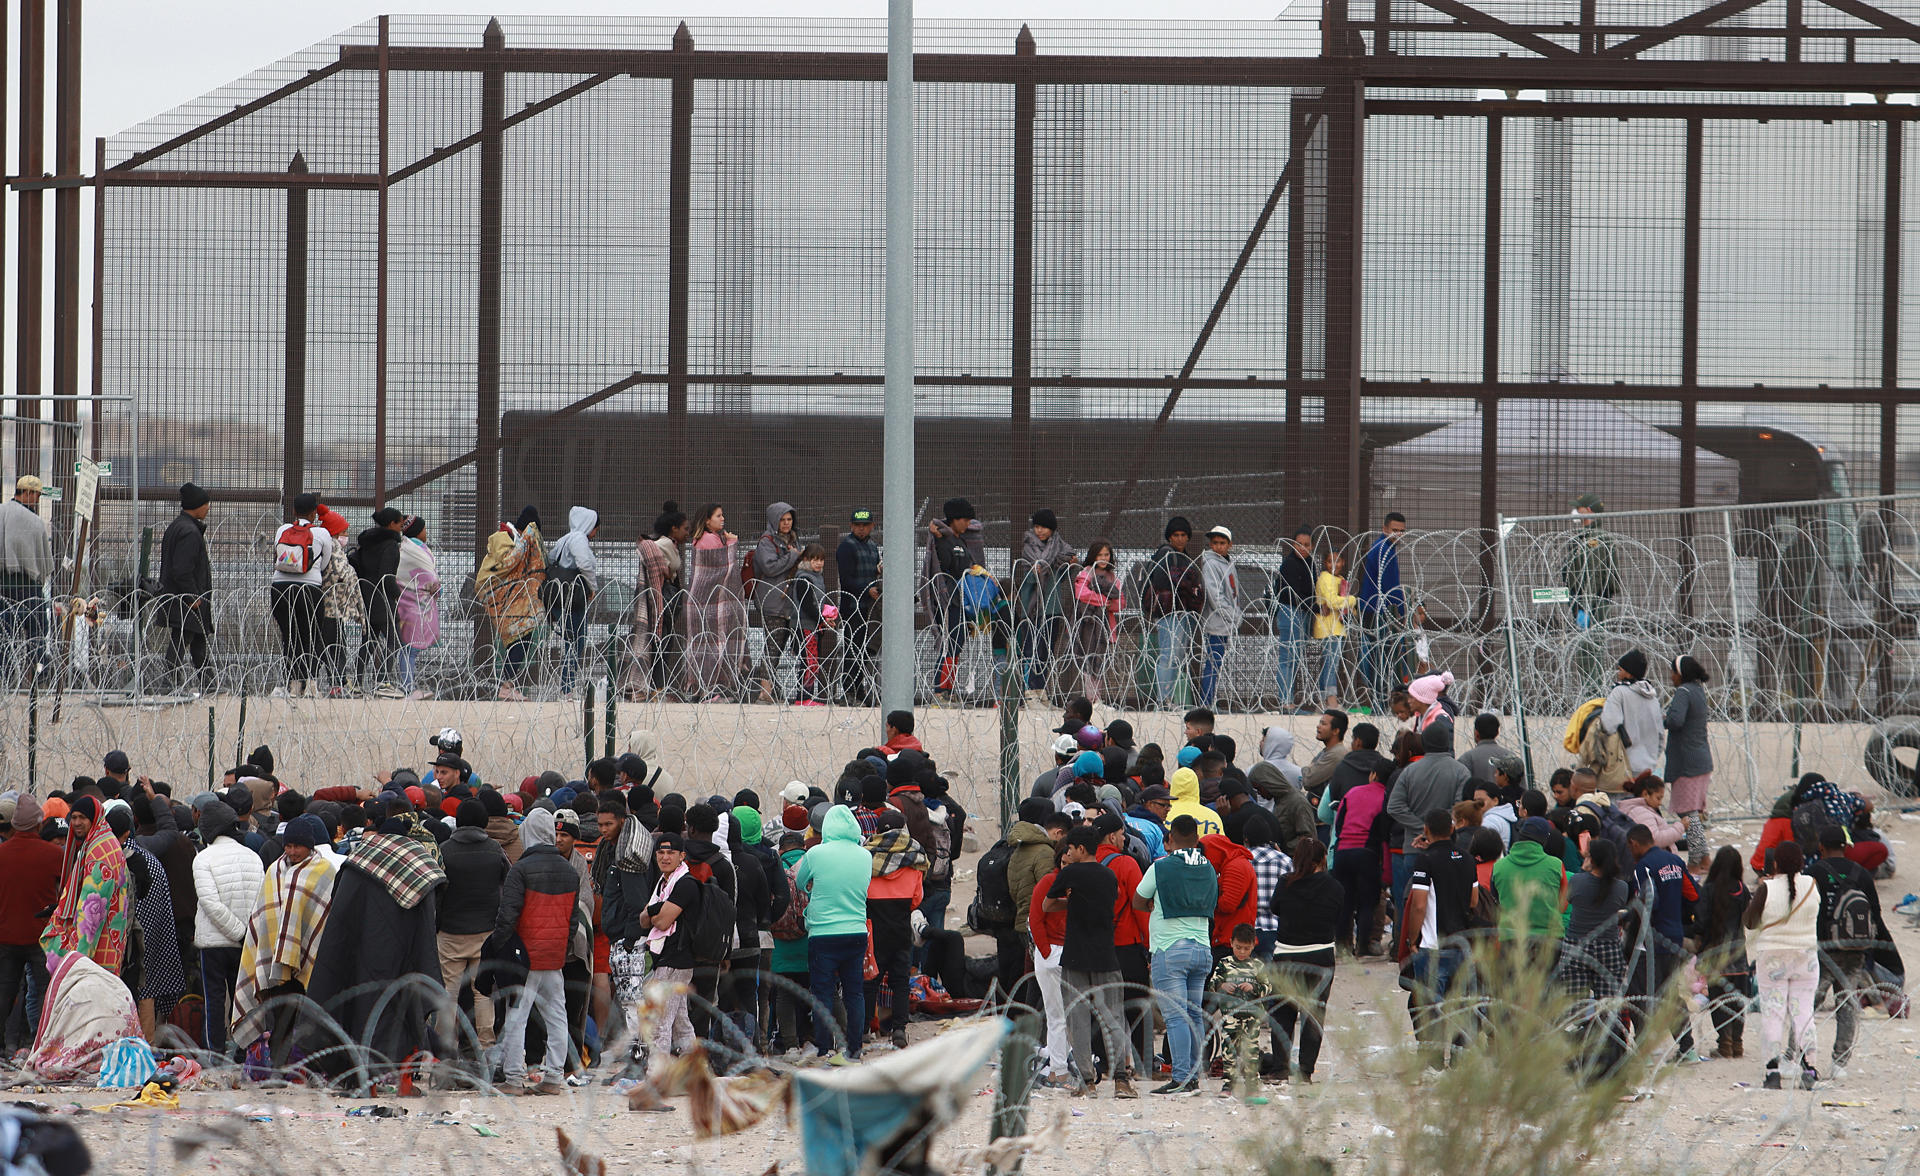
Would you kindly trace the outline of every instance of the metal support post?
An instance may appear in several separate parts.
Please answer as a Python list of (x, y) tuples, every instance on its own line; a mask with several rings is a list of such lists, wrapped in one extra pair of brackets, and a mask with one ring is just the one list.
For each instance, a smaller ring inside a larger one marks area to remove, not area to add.
[(1496, 514), (1495, 523), (1495, 543), (1501, 588), (1500, 597), (1506, 640), (1512, 695), (1512, 711), (1517, 727), (1528, 780), (1535, 778), (1530, 742), (1527, 731), (1526, 714), (1518, 655), (1519, 645), (1506, 539), (1515, 524)]
[[(44, 189), (26, 188), (18, 193), (19, 233), (17, 252), (17, 310), (15, 324), (16, 370), (16, 413), (37, 418), (44, 416), (44, 404), (36, 398), (43, 392), (41, 368), (44, 224)], [(19, 174), (35, 179), (44, 174), (45, 0), (22, 0), (20, 11), (20, 125)], [(16, 476), (40, 472), (40, 428), (23, 424), (15, 429)]]
[[(295, 183), (287, 187), (287, 232), (285, 265), (284, 334), (285, 347), (284, 370), (282, 503), (286, 521), (293, 520), (293, 500), (301, 492), (304, 478), (306, 402), (309, 196), (307, 188)], [(286, 170), (296, 177), (309, 170), (302, 154), (296, 153)]]
[(883, 443), (882, 701), (884, 710), (913, 708), (915, 689), (914, 638), (915, 516), (913, 508), (915, 485), (913, 288), (914, 162), (913, 0), (889, 0), (888, 25), (885, 197), (885, 378)]
[(694, 93), (692, 58), (695, 43), (683, 21), (673, 37), (672, 51), (686, 63), (674, 70), (671, 85), (669, 176), (668, 334), (667, 346), (667, 488), (670, 496), (686, 500), (687, 482), (690, 262), (691, 236), (692, 132)]
[(1758, 805), (1757, 772), (1751, 727), (1752, 684), (1746, 669), (1745, 644), (1738, 572), (1738, 558), (1734, 542), (1731, 510), (1720, 511), (1728, 564), (1728, 593), (1731, 627), (1729, 658), (1739, 700), (1738, 712), (1743, 729), (1741, 743), (1745, 753), (1746, 779), (1750, 806)]
[[(477, 373), (475, 507), (475, 559), (482, 558), (499, 509), (500, 487), (500, 460), (499, 455), (502, 305), (503, 122), (505, 111), (505, 70), (497, 55), (482, 75), (477, 314)], [(484, 49), (496, 55), (506, 46), (498, 19), (490, 21), (483, 36)]]
[[(1033, 460), (1031, 427), (1034, 191), (1034, 134), (1037, 102), (1036, 85), (1025, 78), (1014, 84), (1014, 132), (1012, 194), (1010, 404), (1011, 462), (1008, 547), (1010, 568), (1015, 565), (1021, 545), (1022, 523), (1032, 511)], [(1016, 58), (1031, 59), (1036, 53), (1035, 40), (1025, 24), (1014, 42)]]
[[(81, 97), (81, 26), (82, 0), (57, 0), (57, 27), (55, 97), (55, 176), (66, 182), (54, 190), (54, 313), (53, 390), (63, 398), (53, 403), (52, 415), (56, 421), (71, 425), (79, 420), (80, 249)], [(75, 462), (80, 450), (79, 429), (63, 428), (53, 430), (51, 481), (62, 489), (66, 504), (74, 502)]]
[[(378, 19), (378, 120), (379, 186), (377, 194), (375, 321), (375, 414), (373, 496), (376, 510), (386, 505), (388, 397), (388, 300), (390, 145), (390, 122), (389, 17), (383, 13)], [(478, 518), (484, 522), (488, 517), (483, 511)]]

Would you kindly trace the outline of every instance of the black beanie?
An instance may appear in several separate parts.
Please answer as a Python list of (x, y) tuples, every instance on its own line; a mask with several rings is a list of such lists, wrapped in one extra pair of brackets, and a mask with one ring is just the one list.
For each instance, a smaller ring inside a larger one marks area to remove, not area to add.
[(455, 821), (457, 828), (485, 829), (489, 819), (486, 807), (480, 800), (468, 799), (460, 802), (456, 808)]
[(943, 519), (950, 520), (963, 518), (968, 519), (977, 518), (972, 504), (964, 498), (960, 497), (947, 499), (943, 505)]
[(1617, 663), (1618, 667), (1627, 671), (1635, 681), (1645, 678), (1648, 664), (1646, 653), (1634, 648), (1621, 656)]
[(1043, 507), (1033, 512), (1031, 519), (1031, 525), (1035, 527), (1044, 527), (1052, 531), (1058, 531), (1058, 523), (1056, 514), (1052, 509)]
[(1174, 532), (1184, 532), (1191, 535), (1193, 529), (1187, 518), (1183, 516), (1173, 516), (1168, 521), (1163, 533), (1163, 538), (1169, 538)]
[(179, 495), (182, 509), (188, 511), (195, 510), (211, 501), (208, 492), (194, 483), (188, 482), (180, 486)]
[(888, 792), (888, 785), (886, 781), (877, 777), (868, 777), (862, 784), (860, 797), (862, 806), (870, 810), (877, 810), (885, 805)]
[(492, 788), (482, 788), (477, 795), (477, 800), (482, 806), (484, 811), (489, 818), (509, 816), (509, 810), (504, 797), (496, 790)]

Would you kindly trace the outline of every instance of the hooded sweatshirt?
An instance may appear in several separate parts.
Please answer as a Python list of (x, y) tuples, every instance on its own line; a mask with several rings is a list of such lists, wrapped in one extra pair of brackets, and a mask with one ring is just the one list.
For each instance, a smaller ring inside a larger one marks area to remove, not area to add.
[(1201, 622), (1203, 632), (1210, 637), (1231, 636), (1239, 630), (1242, 620), (1236, 572), (1230, 559), (1208, 548), (1199, 559), (1204, 599)]
[(867, 894), (872, 872), (872, 855), (862, 845), (859, 825), (850, 810), (839, 804), (830, 808), (822, 822), (822, 842), (806, 851), (797, 868), (795, 878), (800, 889), (808, 894), (806, 921), (808, 937), (867, 934)]
[(549, 565), (572, 567), (579, 570), (590, 592), (597, 593), (599, 589), (598, 568), (588, 537), (598, 525), (599, 520), (597, 512), (589, 508), (577, 505), (570, 508), (568, 518), (570, 530), (554, 543), (548, 557)]
[(766, 508), (766, 528), (754, 547), (755, 599), (763, 617), (791, 618), (796, 614), (789, 584), (799, 563), (803, 545), (799, 541), (797, 512), (794, 529), (784, 537), (777, 533), (780, 518), (795, 509), (788, 502), (773, 502)]
[(1009, 830), (1007, 839), (1014, 849), (1008, 864), (1008, 884), (1016, 905), (1019, 926), (1028, 923), (1030, 894), (1040, 878), (1055, 868), (1054, 846), (1043, 828), (1030, 822), (1018, 821)]
[(1393, 762), (1373, 748), (1352, 748), (1336, 766), (1328, 783), (1332, 798), (1336, 805), (1351, 789), (1367, 782), (1376, 769), (1388, 767)]
[(1452, 728), (1449, 722), (1441, 721), (1431, 724), (1421, 732), (1423, 755), (1403, 769), (1393, 785), (1387, 801), (1387, 811), (1400, 826), (1402, 850), (1411, 851), (1413, 842), (1423, 832), (1425, 814), (1436, 809), (1451, 809), (1452, 805), (1464, 798), (1471, 774), (1452, 754)]
[(1565, 866), (1559, 859), (1548, 854), (1540, 843), (1523, 837), (1493, 866), (1492, 880), (1503, 914), (1499, 937), (1509, 940), (1523, 938), (1560, 939), (1563, 934), (1559, 889), (1565, 876)]
[(1198, 824), (1200, 835), (1223, 834), (1224, 829), (1216, 813), (1201, 803), (1199, 778), (1191, 768), (1179, 768), (1169, 778), (1168, 785), (1172, 800), (1167, 818), (1169, 825), (1176, 818), (1183, 815), (1192, 816)]
[(1256, 919), (1258, 891), (1257, 880), (1250, 851), (1221, 834), (1201, 837), (1201, 849), (1218, 875), (1218, 888), (1210, 942), (1216, 947), (1230, 944), (1234, 928), (1243, 924), (1252, 926)]
[(1665, 717), (1652, 683), (1642, 678), (1634, 681), (1616, 684), (1609, 692), (1599, 720), (1603, 731), (1623, 733), (1628, 744), (1626, 758), (1630, 774), (1637, 776), (1653, 770), (1659, 761), (1665, 722)]

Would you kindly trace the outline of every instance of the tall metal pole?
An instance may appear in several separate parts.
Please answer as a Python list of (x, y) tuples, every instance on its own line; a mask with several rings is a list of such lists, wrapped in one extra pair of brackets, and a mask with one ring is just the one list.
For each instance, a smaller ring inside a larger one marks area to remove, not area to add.
[[(16, 415), (38, 419), (44, 415), (41, 359), (44, 226), (44, 190), (28, 187), (18, 194), (19, 238), (17, 249), (16, 374)], [(19, 174), (27, 180), (39, 179), (44, 171), (45, 0), (23, 0), (20, 11), (20, 109)], [(42, 431), (37, 425), (15, 424), (16, 475), (41, 473), (40, 448)]]
[(1527, 779), (1532, 780), (1535, 776), (1526, 726), (1526, 715), (1518, 655), (1518, 636), (1506, 541), (1506, 537), (1514, 525), (1502, 515), (1495, 513), (1495, 541), (1500, 579), (1500, 605), (1503, 615), (1513, 702), (1512, 707), (1524, 758)]
[(1729, 659), (1738, 697), (1742, 742), (1745, 749), (1746, 778), (1749, 806), (1758, 805), (1757, 772), (1751, 727), (1751, 707), (1753, 685), (1748, 676), (1746, 666), (1744, 629), (1740, 598), (1739, 559), (1734, 539), (1731, 510), (1721, 510), (1722, 532), (1728, 560), (1728, 601), (1731, 623), (1731, 636)]
[[(55, 111), (55, 171), (64, 183), (54, 191), (54, 342), (52, 370), (54, 392), (60, 397), (53, 405), (53, 419), (69, 427), (78, 421), (81, 386), (78, 354), (80, 326), (80, 228), (81, 194), (78, 184), (81, 170), (81, 0), (59, 0), (57, 8)], [(76, 459), (80, 452), (80, 429), (59, 426), (53, 430), (52, 482), (61, 486), (69, 503), (74, 497)]]
[(500, 432), (502, 302), (503, 128), (505, 105), (504, 34), (497, 20), (491, 20), (483, 35), (483, 47), (492, 54), (482, 75), (477, 312), (477, 397), (475, 485), (475, 560), (482, 558), (500, 510), (500, 459), (497, 444)]
[(914, 630), (915, 527), (913, 289), (913, 123), (912, 0), (889, 0), (886, 130), (885, 339), (884, 457), (883, 466), (884, 564), (882, 586), (882, 703), (887, 710), (912, 708), (914, 699)]

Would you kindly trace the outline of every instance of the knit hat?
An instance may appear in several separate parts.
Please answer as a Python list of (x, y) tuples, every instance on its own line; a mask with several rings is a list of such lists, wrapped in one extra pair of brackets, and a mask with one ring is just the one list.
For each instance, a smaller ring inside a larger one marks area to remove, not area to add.
[(454, 813), (456, 828), (469, 828), (484, 829), (489, 819), (486, 805), (477, 798), (458, 801)]
[(1097, 751), (1082, 751), (1074, 760), (1074, 774), (1076, 778), (1102, 778), (1104, 774), (1104, 761)]
[(1543, 817), (1530, 817), (1523, 821), (1513, 835), (1516, 840), (1527, 840), (1542, 843), (1554, 833), (1553, 826)]
[(182, 510), (191, 511), (207, 504), (211, 500), (208, 492), (193, 482), (188, 482), (181, 485), (179, 494)]
[(488, 819), (507, 816), (509, 805), (506, 797), (493, 788), (482, 788), (474, 798), (481, 806)]
[(507, 809), (514, 813), (524, 812), (525, 799), (519, 793), (502, 796), (502, 802)]
[(1191, 535), (1193, 526), (1185, 516), (1173, 516), (1167, 521), (1162, 538), (1170, 538), (1173, 533), (1182, 532)]
[(283, 845), (313, 847), (330, 840), (325, 824), (318, 817), (311, 814), (303, 814), (288, 823), (281, 836)]
[(1627, 671), (1635, 681), (1645, 678), (1648, 664), (1647, 654), (1638, 649), (1633, 649), (1622, 655), (1616, 663), (1618, 667)]
[(1035, 527), (1044, 527), (1051, 531), (1058, 531), (1058, 522), (1056, 514), (1052, 509), (1043, 507), (1033, 512), (1031, 516), (1031, 525)]
[(786, 830), (803, 831), (808, 827), (808, 811), (801, 803), (789, 803), (784, 808), (782, 814), (782, 825)]
[(956, 497), (946, 500), (943, 504), (943, 518), (948, 520), (957, 519), (972, 519), (977, 518), (973, 505), (966, 499), (962, 497)]
[(11, 818), (12, 828), (23, 831), (30, 832), (38, 829), (43, 821), (41, 804), (32, 795), (22, 795), (17, 801)]
[(1454, 676), (1449, 672), (1443, 671), (1443, 673), (1415, 678), (1408, 686), (1408, 693), (1411, 698), (1426, 706), (1432, 706), (1446, 687), (1454, 682)]

